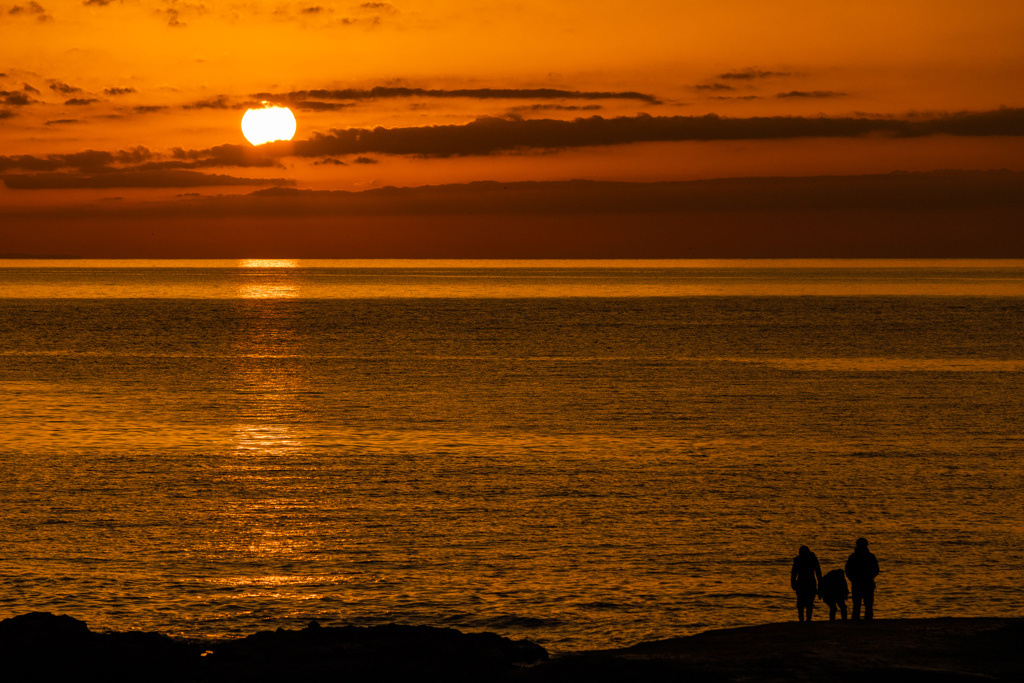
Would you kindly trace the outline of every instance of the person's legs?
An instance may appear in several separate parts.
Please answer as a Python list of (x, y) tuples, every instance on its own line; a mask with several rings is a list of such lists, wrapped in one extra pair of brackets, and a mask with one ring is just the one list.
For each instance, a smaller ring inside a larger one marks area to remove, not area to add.
[(847, 609), (845, 599), (838, 603), (838, 605), (841, 615), (842, 620), (847, 620)]
[(873, 619), (874, 588), (872, 587), (864, 592), (864, 615), (867, 620)]
[(862, 599), (859, 592), (855, 590), (853, 593), (853, 601), (852, 620), (860, 620), (861, 604)]
[(798, 617), (801, 622), (805, 620), (805, 613), (806, 615), (806, 620), (810, 621), (812, 616), (814, 596), (812, 593), (810, 595), (798, 593), (797, 601)]
[(836, 618), (837, 604), (835, 601), (827, 601), (826, 603), (829, 608), (829, 620), (833, 622)]

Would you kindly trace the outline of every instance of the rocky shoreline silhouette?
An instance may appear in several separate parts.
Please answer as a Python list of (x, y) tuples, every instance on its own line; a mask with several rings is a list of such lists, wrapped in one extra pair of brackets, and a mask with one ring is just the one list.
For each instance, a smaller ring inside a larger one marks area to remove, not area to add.
[(79, 680), (183, 682), (232, 681), (526, 681), (837, 681), (931, 681), (1024, 680), (1024, 619), (1002, 618), (903, 619), (848, 622), (783, 623), (719, 630), (611, 650), (581, 652), (552, 657), (540, 645), (487, 633), (463, 633), (454, 629), (404, 625), (323, 627), (314, 621), (301, 630), (262, 631), (244, 638), (225, 640), (178, 639), (151, 632), (92, 632), (84, 622), (65, 615), (37, 612), (0, 620), (0, 679), (7, 681), (56, 681)]

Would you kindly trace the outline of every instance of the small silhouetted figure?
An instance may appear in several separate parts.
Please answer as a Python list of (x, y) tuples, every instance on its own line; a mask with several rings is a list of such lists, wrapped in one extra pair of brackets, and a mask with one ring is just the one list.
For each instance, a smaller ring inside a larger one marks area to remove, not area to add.
[(835, 621), (837, 609), (840, 611), (842, 620), (847, 620), (847, 610), (846, 601), (849, 591), (843, 569), (835, 569), (824, 575), (820, 583), (820, 597), (829, 607), (829, 619)]
[(868, 549), (868, 543), (866, 539), (860, 537), (856, 542), (854, 553), (850, 555), (845, 567), (845, 572), (851, 583), (853, 604), (853, 613), (852, 618), (857, 621), (860, 617), (861, 602), (864, 606), (864, 618), (868, 620), (873, 619), (873, 608), (875, 585), (874, 579), (879, 573), (879, 566), (876, 558)]
[(818, 585), (822, 577), (820, 566), (816, 556), (811, 552), (807, 546), (800, 546), (798, 555), (794, 560), (791, 575), (791, 586), (797, 594), (797, 606), (799, 622), (805, 621), (805, 611), (807, 621), (811, 621), (815, 597), (818, 591)]

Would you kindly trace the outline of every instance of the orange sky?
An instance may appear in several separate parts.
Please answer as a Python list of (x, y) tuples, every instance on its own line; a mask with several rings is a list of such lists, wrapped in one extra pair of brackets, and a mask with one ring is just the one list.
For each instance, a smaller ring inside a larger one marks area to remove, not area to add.
[[(48, 0), (0, 3), (0, 253), (66, 254), (61, 232), (35, 243), (21, 234), (62, 206), (64, 224), (85, 210), (102, 212), (114, 205), (127, 236), (126, 204), (155, 212), (202, 195), (245, 195), (266, 187), (355, 191), (387, 186), (412, 187), (481, 181), (695, 181), (709, 178), (881, 174), (904, 171), (1024, 169), (1024, 4), (1017, 0), (898, 0), (837, 3), (785, 0), (492, 2), (437, 0), (386, 3), (284, 2), (201, 3), (170, 0)], [(299, 125), (293, 144), (254, 149), (243, 139), (239, 123), (246, 108), (263, 98), (293, 108)], [(96, 257), (123, 251), (124, 243), (108, 231), (92, 242), (75, 235), (75, 254), (93, 243)], [(323, 257), (346, 256), (345, 247), (325, 241)], [(193, 256), (207, 253), (197, 237)], [(288, 251), (287, 240), (267, 249)], [(1010, 254), (996, 244), (992, 256)]]

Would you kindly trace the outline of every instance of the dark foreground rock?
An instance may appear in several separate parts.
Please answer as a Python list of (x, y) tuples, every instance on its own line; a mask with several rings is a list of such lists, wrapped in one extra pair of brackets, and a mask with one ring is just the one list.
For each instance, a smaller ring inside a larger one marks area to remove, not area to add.
[(83, 621), (47, 613), (32, 613), (0, 621), (0, 681), (81, 681), (85, 680), (154, 682), (259, 681), (441, 681), (447, 682), (504, 681), (520, 667), (548, 659), (545, 649), (527, 641), (515, 641), (490, 633), (464, 634), (454, 629), (399, 625), (323, 628), (314, 622), (300, 631), (260, 632), (242, 639), (222, 641), (182, 641), (154, 633), (92, 633)]
[(694, 636), (645, 643), (624, 649), (581, 653), (557, 658), (530, 671), (530, 681), (607, 683), (631, 681), (682, 681), (835, 682), (882, 683), (1024, 681), (1024, 619), (972, 618), (920, 619), (787, 623), (711, 631)]
[(246, 681), (423, 681), (509, 683), (566, 682), (609, 683), (643, 681), (816, 681), (899, 682), (1024, 681), (1024, 619), (930, 619), (776, 624), (714, 631), (615, 650), (584, 652), (548, 659), (545, 649), (527, 641), (515, 641), (489, 633), (465, 634), (452, 629), (410, 626), (320, 628), (315, 622), (303, 630), (262, 632), (241, 639), (221, 641), (186, 641), (151, 633), (92, 633), (84, 623), (67, 616), (35, 613), (0, 621), (0, 681), (76, 681), (80, 680), (181, 682)]

